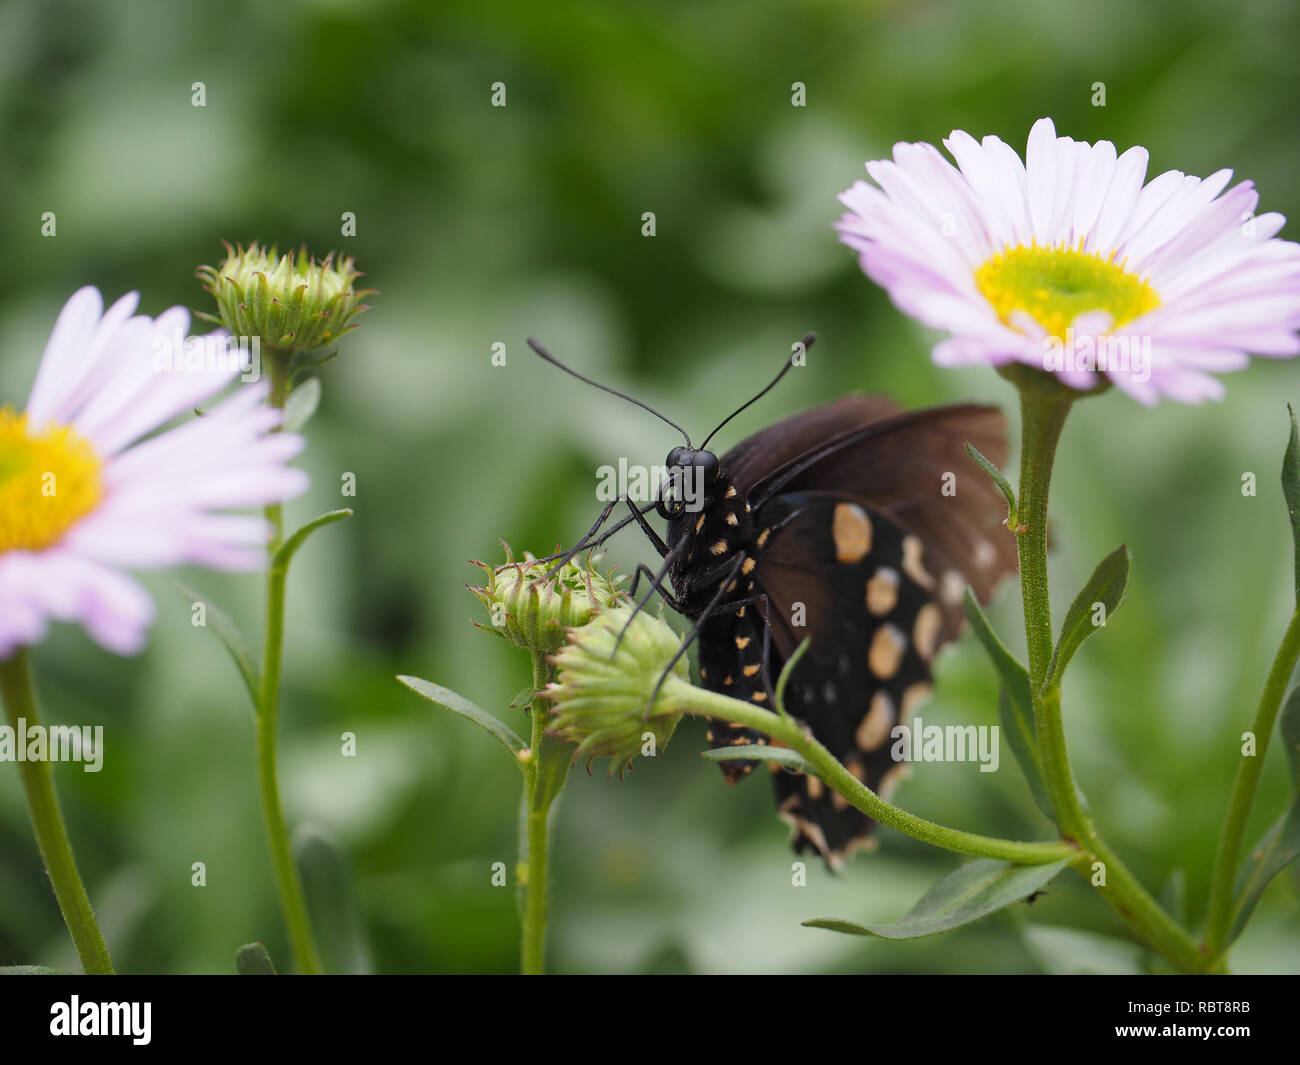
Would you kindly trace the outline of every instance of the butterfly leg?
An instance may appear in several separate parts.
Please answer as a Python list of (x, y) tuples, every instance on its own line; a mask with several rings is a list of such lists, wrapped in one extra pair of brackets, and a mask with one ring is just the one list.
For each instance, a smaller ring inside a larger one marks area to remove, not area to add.
[[(735, 557), (717, 568), (705, 577), (701, 584), (707, 584), (717, 580), (718, 589), (714, 596), (701, 614), (675, 654), (661, 674), (652, 692), (646, 708), (644, 719), (648, 720), (655, 701), (668, 676), (677, 663), (698, 637), (703, 625), (716, 610), (726, 592), (728, 585), (739, 574), (747, 556), (744, 551), (739, 551)], [(727, 610), (731, 608), (732, 604), (728, 604)]]
[(635, 603), (632, 613), (625, 623), (616, 640), (611, 659), (616, 655), (623, 638), (635, 618), (645, 607), (656, 590), (675, 611), (682, 612), (682, 605), (670, 589), (665, 587), (663, 582), (677, 557), (687, 545), (687, 541), (683, 540), (666, 555), (662, 566), (657, 574), (643, 564), (637, 564), (634, 578), (629, 593), (630, 597), (635, 598), (642, 576), (647, 577), (650, 586), (643, 597)]
[[(540, 563), (559, 562), (537, 581), (543, 581), (548, 579), (564, 567), (571, 560), (584, 550), (591, 550), (602, 545), (618, 532), (637, 519), (646, 529), (650, 528), (642, 516), (657, 504), (651, 503), (639, 508), (624, 496), (608, 504), (590, 530), (570, 549), (535, 560)], [(633, 513), (617, 522), (598, 537), (594, 535), (608, 519), (614, 509), (621, 502), (627, 502)]]

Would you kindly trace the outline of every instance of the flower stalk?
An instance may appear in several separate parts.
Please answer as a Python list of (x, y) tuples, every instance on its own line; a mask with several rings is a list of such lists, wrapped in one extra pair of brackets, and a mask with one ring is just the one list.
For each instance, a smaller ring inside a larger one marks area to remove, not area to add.
[[(279, 554), (283, 541), (283, 512), (281, 503), (268, 505), (264, 511), (273, 531), (268, 547), (270, 562), (267, 578), (266, 621), (255, 730), (256, 762), (261, 805), (273, 871), (292, 950), (301, 974), (318, 974), (324, 971), (309, 919), (303, 887), (294, 859), (281, 799), (278, 779), (277, 730), (283, 651), (286, 585), (289, 560)], [(273, 349), (266, 360), (271, 380), (269, 403), (282, 411), (290, 391), (291, 353)]]
[(524, 903), (522, 917), (521, 972), (524, 976), (545, 974), (545, 948), (549, 909), (549, 836), (554, 805), (565, 783), (574, 755), (575, 746), (547, 733), (547, 719), (550, 708), (543, 694), (555, 679), (555, 668), (546, 655), (535, 651), (532, 656), (534, 694), (530, 708), (531, 726), (530, 756), (524, 767), (525, 813), (519, 844), (520, 861), (523, 873)]
[(1234, 779), (1228, 811), (1213, 867), (1204, 948), (1210, 957), (1217, 960), (1225, 950), (1233, 916), (1234, 885), (1247, 822), (1256, 792), (1267, 752), (1286, 690), (1300, 657), (1300, 607), (1293, 615), (1271, 667), (1252, 726), (1255, 743), (1254, 755), (1241, 755)]
[[(54, 786), (52, 767), (48, 760), (24, 760), (18, 763), (34, 834), (62, 915), (87, 975), (106, 975), (114, 973), (112, 962), (79, 872)], [(27, 651), (20, 649), (11, 657), (0, 661), (0, 689), (10, 726), (17, 732), (24, 719), (29, 730), (41, 723)]]
[(1185, 929), (1172, 920), (1102, 839), (1082, 801), (1072, 773), (1063, 724), (1059, 678), (1046, 679), (1053, 648), (1047, 560), (1047, 522), (1049, 489), (1055, 454), (1065, 420), (1078, 394), (1049, 376), (1015, 364), (1001, 371), (1019, 390), (1022, 416), (1020, 492), (1017, 515), (1024, 528), (1018, 535), (1020, 573), (1036, 738), (1048, 794), (1062, 838), (1080, 847), (1083, 855), (1073, 867), (1098, 887), (1107, 903), (1119, 914), (1140, 941), (1182, 972), (1202, 972), (1208, 959)]

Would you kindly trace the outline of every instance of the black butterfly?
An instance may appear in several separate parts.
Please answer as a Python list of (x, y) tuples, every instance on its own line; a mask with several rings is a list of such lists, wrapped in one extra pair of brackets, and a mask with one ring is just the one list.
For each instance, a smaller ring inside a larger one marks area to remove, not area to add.
[[(720, 457), (708, 450), (709, 439), (740, 412), (775, 386), (813, 341), (809, 335), (770, 385), (724, 421), (697, 449), (679, 426), (632, 398), (574, 373), (530, 339), (537, 352), (580, 379), (639, 405), (682, 432), (688, 443), (667, 456), (671, 488), (648, 506), (623, 499), (610, 503), (577, 547), (554, 557), (562, 560), (600, 544), (631, 522), (639, 524), (664, 560), (659, 573), (638, 565), (636, 580), (651, 582), (641, 606), (655, 590), (695, 625), (682, 650), (698, 639), (700, 681), (709, 689), (771, 707), (773, 685), (784, 663), (807, 637), (809, 649), (795, 666), (785, 693), (785, 707), (862, 782), (886, 797), (906, 768), (892, 759), (891, 728), (905, 721), (931, 688), (931, 663), (936, 650), (956, 637), (963, 620), (961, 601), (967, 583), (986, 602), (998, 581), (1016, 569), (1016, 540), (999, 523), (1005, 510), (995, 486), (971, 462), (962, 445), (968, 440), (997, 465), (1005, 459), (1005, 420), (997, 408), (965, 404), (905, 412), (884, 397), (853, 395), (783, 420), (745, 439)], [(818, 779), (772, 766), (779, 815), (794, 827), (792, 840), (797, 852), (813, 847), (835, 868), (852, 850), (871, 846), (875, 822), (825, 787)], [(723, 722), (713, 722), (708, 737), (712, 746), (765, 744), (764, 736)], [(740, 759), (721, 762), (727, 781), (735, 783), (758, 763)], [(645, 514), (654, 507), (667, 522), (666, 536), (656, 533)], [(631, 514), (600, 532), (619, 502), (626, 502)], [(695, 498), (683, 491), (693, 483), (703, 488)]]

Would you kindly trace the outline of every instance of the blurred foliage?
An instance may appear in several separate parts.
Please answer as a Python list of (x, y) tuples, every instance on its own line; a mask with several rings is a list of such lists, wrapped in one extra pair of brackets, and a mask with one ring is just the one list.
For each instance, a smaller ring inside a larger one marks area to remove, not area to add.
[[(607, 461), (659, 462), (675, 438), (652, 418), (565, 379), (526, 351), (527, 334), (600, 379), (631, 390), (695, 430), (714, 425), (777, 367), (790, 342), (812, 327), (822, 337), (808, 368), (730, 427), (723, 447), (779, 415), (857, 388), (890, 392), (910, 406), (970, 398), (1011, 406), (1011, 390), (988, 370), (942, 371), (928, 361), (931, 337), (891, 308), (832, 235), (837, 195), (897, 139), (937, 141), (956, 126), (1022, 145), (1033, 119), (1051, 114), (1062, 134), (1150, 147), (1153, 168), (1204, 174), (1226, 164), (1259, 184), (1264, 209), (1300, 214), (1295, 118), (1300, 109), (1300, 8), (1277, 2), (913, 3), (425, 3), (414, 0), (181, 3), (14, 0), (0, 7), (0, 398), (21, 404), (58, 306), (80, 284), (143, 292), (143, 310), (209, 306), (193, 270), (221, 256), (220, 238), (350, 252), (381, 294), (323, 377), (324, 397), (304, 459), (314, 488), (289, 508), (292, 522), (338, 506), (341, 475), (357, 474), (356, 517), (313, 538), (292, 574), (283, 727), (287, 810), (338, 840), (362, 923), (348, 965), (385, 972), (512, 971), (518, 950), (514, 892), (489, 886), (492, 862), (513, 863), (518, 777), (489, 738), (397, 685), (394, 673), (428, 676), (499, 712), (527, 680), (527, 660), (472, 628), (471, 558), (500, 559), (499, 537), (536, 552), (577, 536), (595, 516), (594, 467)], [(1054, 496), (1057, 616), (1100, 558), (1124, 541), (1135, 560), (1128, 601), (1070, 671), (1065, 704), (1077, 772), (1102, 827), (1153, 891), (1183, 869), (1192, 919), (1199, 917), (1238, 743), (1291, 606), (1290, 544), (1276, 475), (1288, 432), (1284, 399), (1300, 399), (1297, 365), (1263, 361), (1231, 379), (1224, 404), (1143, 410), (1115, 392), (1081, 405), (1067, 428)], [(955, 860), (892, 834), (838, 878), (810, 865), (808, 887), (791, 887), (791, 854), (763, 783), (729, 789), (699, 757), (703, 728), (685, 723), (667, 753), (619, 783), (577, 772), (557, 817), (552, 965), (568, 971), (1043, 971), (1132, 968), (1132, 950), (1087, 936), (1120, 932), (1116, 919), (1077, 878), (1061, 878), (1042, 899), (954, 935), (913, 943), (868, 942), (799, 927), (814, 915), (883, 923), (898, 918)], [(237, 947), (261, 939), (279, 969), (288, 963), (255, 801), (250, 722), (239, 680), (212, 634), (190, 626), (187, 606), (156, 576), (160, 619), (141, 660), (115, 660), (65, 628), (36, 655), (48, 718), (106, 726), (107, 760), (98, 776), (61, 766), (57, 777), (85, 876), (119, 965), (127, 971), (232, 972)], [(16, 775), (0, 765), (0, 960), (71, 966), (72, 954), (30, 839)], [(996, 775), (971, 765), (925, 765), (896, 796), (916, 813), (977, 831), (1031, 837), (1047, 831), (1009, 757)], [(1233, 958), (1239, 971), (1300, 967), (1296, 878), (1275, 882)], [(993, 675), (969, 637), (944, 657), (927, 720), (996, 722)], [(258, 581), (183, 573), (255, 634), (260, 627)], [(1271, 759), (1252, 821), (1252, 839), (1275, 817), (1287, 786), (1281, 756)], [(1014, 647), (1018, 604), (1008, 589), (990, 615)], [(650, 551), (629, 531), (609, 557), (629, 567)], [(57, 238), (39, 235), (43, 211), (57, 212)], [(343, 732), (356, 732), (358, 757), (339, 757)], [(508, 107), (489, 106), (494, 81), (507, 84)], [(792, 82), (806, 82), (808, 107), (791, 107)], [(356, 212), (356, 237), (339, 237), (342, 212)], [(207, 887), (190, 886), (192, 862), (207, 863)], [(1242, 472), (1258, 473), (1259, 495), (1242, 496)], [(656, 212), (657, 236), (641, 237), (642, 212)], [(190, 105), (193, 82), (206, 83), (206, 108)], [(507, 367), (490, 365), (495, 341), (507, 344)]]

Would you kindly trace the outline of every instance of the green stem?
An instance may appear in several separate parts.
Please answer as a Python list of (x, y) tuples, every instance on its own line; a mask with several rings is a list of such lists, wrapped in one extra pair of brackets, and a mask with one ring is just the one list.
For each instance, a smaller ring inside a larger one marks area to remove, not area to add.
[[(48, 760), (29, 761), (24, 759), (18, 763), (34, 834), (66, 926), (75, 945), (85, 973), (91, 975), (114, 974), (110, 956), (79, 873), (54, 786), (52, 766)], [(0, 661), (0, 689), (10, 725), (17, 733), (23, 720), (29, 732), (41, 724), (27, 652), (21, 648), (13, 657)]]
[(1079, 850), (1068, 842), (1021, 842), (974, 834), (946, 827), (916, 816), (893, 805), (873, 792), (848, 772), (822, 744), (808, 734), (791, 719), (718, 693), (694, 687), (674, 673), (666, 680), (662, 697), (666, 703), (695, 714), (720, 719), (755, 730), (800, 754), (824, 783), (854, 806), (880, 823), (921, 841), (953, 852), (998, 859), (1019, 864), (1046, 864), (1066, 858), (1079, 858)]
[(564, 785), (573, 757), (574, 746), (546, 734), (545, 727), (550, 704), (540, 695), (555, 678), (555, 669), (545, 654), (535, 653), (533, 657), (533, 680), (534, 696), (531, 709), (531, 756), (525, 768), (525, 813), (520, 855), (524, 873), (524, 903), (522, 916), (521, 971), (524, 975), (539, 975), (545, 973), (545, 943), (549, 911), (548, 888), (549, 834), (553, 805)]
[(1256, 793), (1264, 761), (1286, 689), (1300, 656), (1300, 608), (1292, 617), (1269, 673), (1256, 713), (1252, 729), (1255, 740), (1255, 754), (1241, 756), (1234, 779), (1227, 817), (1216, 854), (1210, 890), (1205, 947), (1211, 957), (1217, 958), (1225, 948), (1232, 918), (1234, 889), (1238, 863), (1249, 813)]
[[(255, 722), (257, 771), (264, 823), (274, 874), (291, 945), (300, 973), (319, 974), (323, 969), (310, 924), (303, 888), (293, 855), (278, 784), (277, 725), (283, 651), (286, 583), (288, 559), (276, 560), (283, 538), (283, 518), (281, 504), (267, 505), (265, 513), (274, 530), (269, 545), (270, 564), (267, 581), (266, 623), (258, 711)], [(289, 392), (289, 354), (270, 349), (266, 354), (271, 380), (270, 403), (282, 410)]]
[(1048, 375), (1024, 366), (1008, 367), (1003, 374), (1017, 386), (1021, 397), (1022, 429), (1020, 489), (1017, 516), (1024, 530), (1018, 532), (1020, 571), (1036, 735), (1046, 786), (1063, 839), (1077, 843), (1084, 853), (1074, 867), (1100, 889), (1103, 898), (1124, 919), (1139, 940), (1184, 972), (1203, 971), (1207, 958), (1184, 928), (1171, 919), (1102, 839), (1082, 801), (1072, 773), (1063, 725), (1060, 684), (1045, 685), (1053, 644), (1047, 564), (1047, 524), (1049, 488), (1055, 453), (1063, 426), (1077, 394)]

